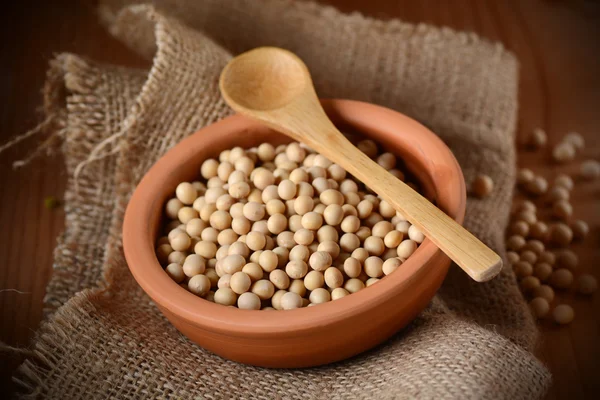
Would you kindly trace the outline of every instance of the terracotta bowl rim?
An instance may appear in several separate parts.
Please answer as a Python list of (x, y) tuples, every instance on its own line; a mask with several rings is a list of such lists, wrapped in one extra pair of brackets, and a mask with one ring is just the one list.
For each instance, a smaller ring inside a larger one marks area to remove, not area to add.
[[(123, 247), (129, 269), (140, 286), (159, 306), (189, 323), (217, 333), (232, 336), (253, 336), (269, 334), (294, 336), (302, 331), (318, 328), (341, 321), (351, 314), (366, 312), (373, 309), (408, 289), (415, 279), (427, 279), (427, 264), (440, 250), (427, 238), (417, 250), (397, 271), (381, 280), (377, 284), (338, 300), (313, 307), (284, 311), (241, 310), (233, 307), (227, 307), (204, 300), (183, 289), (165, 273), (155, 256), (154, 234), (149, 226), (156, 207), (163, 207), (157, 200), (160, 196), (160, 182), (181, 165), (180, 153), (199, 146), (203, 135), (211, 130), (226, 129), (230, 131), (261, 126), (241, 115), (233, 115), (201, 129), (183, 140), (157, 161), (142, 179), (134, 192), (126, 209), (123, 225)], [(453, 184), (455, 197), (450, 199), (446, 212), (458, 222), (463, 223), (466, 205), (466, 192), (463, 174), (457, 161), (450, 150), (441, 139), (420, 123), (396, 111), (369, 103), (340, 99), (324, 99), (323, 104), (327, 111), (344, 112), (347, 116), (355, 113), (370, 114), (373, 121), (383, 118), (394, 121), (408, 129), (419, 133), (410, 137), (419, 151), (425, 145), (431, 146), (436, 155), (435, 164), (452, 169), (455, 173), (446, 184)], [(373, 122), (369, 129), (374, 129), (378, 122)]]

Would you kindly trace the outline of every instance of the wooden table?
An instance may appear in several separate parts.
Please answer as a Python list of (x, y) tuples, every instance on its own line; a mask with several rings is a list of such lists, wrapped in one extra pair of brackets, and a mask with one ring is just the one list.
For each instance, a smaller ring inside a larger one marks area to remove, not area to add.
[[(591, 1), (491, 0), (452, 0), (396, 1), (322, 0), (346, 11), (358, 11), (380, 18), (398, 17), (411, 22), (423, 22), (471, 31), (503, 43), (517, 55), (521, 63), (519, 134), (520, 142), (535, 126), (544, 128), (553, 143), (571, 129), (585, 135), (587, 145), (583, 155), (600, 159), (600, 112), (600, 53), (595, 43), (600, 36), (600, 3)], [(39, 157), (24, 168), (13, 170), (10, 164), (29, 155), (35, 142), (31, 140), (0, 155), (0, 266), (0, 340), (13, 345), (26, 345), (40, 321), (45, 287), (52, 270), (52, 250), (63, 227), (64, 213), (60, 208), (52, 210), (43, 207), (46, 196), (62, 197), (66, 179), (60, 156)], [(48, 61), (56, 52), (71, 51), (100, 61), (129, 66), (145, 66), (149, 65), (106, 33), (96, 20), (93, 5), (74, 1), (45, 2), (28, 0), (4, 10), (1, 17), (2, 42), (1, 47), (2, 73), (0, 77), (0, 143), (28, 130), (42, 119), (38, 111), (41, 102), (40, 89), (43, 84)], [(554, 373), (554, 384), (547, 398), (575, 398), (590, 397), (600, 389), (600, 325), (600, 294), (590, 299), (569, 295), (560, 297), (574, 306), (578, 317), (569, 327), (557, 327), (550, 323), (542, 325), (540, 356)], [(599, 275), (600, 210), (598, 206), (600, 185), (577, 185), (573, 202), (576, 215), (589, 221), (593, 230), (585, 243), (575, 247), (581, 259), (581, 268)], [(549, 165), (547, 151), (542, 153), (520, 152), (518, 162), (550, 177), (560, 169)], [(574, 164), (565, 170), (575, 172)]]

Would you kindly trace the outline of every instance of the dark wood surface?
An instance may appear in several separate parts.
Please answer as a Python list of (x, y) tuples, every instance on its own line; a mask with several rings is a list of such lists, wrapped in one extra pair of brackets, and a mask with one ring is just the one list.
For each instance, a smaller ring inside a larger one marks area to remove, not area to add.
[[(470, 31), (503, 43), (517, 55), (521, 64), (519, 127), (519, 142), (535, 127), (545, 128), (553, 143), (571, 129), (582, 133), (588, 142), (583, 157), (600, 159), (600, 54), (597, 42), (600, 37), (600, 4), (594, 1), (490, 0), (450, 0), (398, 1), (322, 0), (345, 11), (360, 11), (365, 14), (386, 19), (396, 17), (412, 22), (423, 22)], [(0, 340), (11, 345), (26, 345), (39, 323), (46, 284), (52, 272), (52, 252), (64, 224), (64, 214), (61, 208), (50, 210), (43, 205), (47, 196), (62, 197), (66, 180), (61, 158), (57, 155), (38, 158), (25, 167), (15, 170), (11, 166), (14, 161), (25, 158), (35, 146), (37, 140), (31, 139), (0, 155)], [(55, 53), (66, 51), (82, 54), (100, 61), (129, 66), (144, 66), (148, 64), (106, 33), (97, 22), (93, 6), (86, 2), (61, 0), (52, 2), (22, 1), (1, 12), (0, 66), (0, 144), (36, 125), (40, 121), (41, 89), (49, 61)], [(554, 383), (548, 398), (590, 398), (600, 390), (600, 294), (590, 299), (567, 294), (559, 297), (576, 308), (576, 321), (568, 327), (557, 327), (550, 323), (543, 323), (539, 354), (554, 373)], [(574, 247), (580, 258), (580, 269), (600, 276), (600, 231), (600, 185), (596, 184), (577, 184), (573, 202), (576, 216), (589, 221), (593, 232), (585, 242)], [(550, 178), (557, 170), (575, 172), (575, 165), (559, 169), (548, 164), (548, 152), (519, 152), (519, 164), (530, 167)]]

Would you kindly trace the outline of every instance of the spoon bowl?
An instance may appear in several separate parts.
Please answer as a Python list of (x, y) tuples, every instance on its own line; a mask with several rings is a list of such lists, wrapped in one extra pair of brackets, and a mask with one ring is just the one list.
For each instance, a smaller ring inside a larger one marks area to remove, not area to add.
[(227, 92), (231, 102), (251, 110), (269, 111), (284, 107), (302, 93), (309, 82), (306, 81), (307, 71), (305, 67), (293, 53), (283, 52), (276, 48), (265, 48), (260, 51), (260, 57), (255, 57), (249, 52), (247, 57), (240, 58), (238, 62), (229, 64), (223, 71), (221, 78), (221, 85), (228, 88)]

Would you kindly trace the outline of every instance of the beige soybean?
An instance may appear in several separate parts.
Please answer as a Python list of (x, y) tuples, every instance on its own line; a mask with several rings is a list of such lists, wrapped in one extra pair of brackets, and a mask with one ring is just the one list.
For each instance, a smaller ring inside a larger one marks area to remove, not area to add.
[(330, 254), (331, 258), (335, 259), (339, 256), (340, 252), (340, 247), (336, 242), (332, 241), (325, 241), (320, 243), (319, 244), (317, 250), (318, 251), (324, 251)]
[(529, 263), (525, 261), (518, 261), (513, 265), (513, 269), (517, 277), (522, 278), (523, 278), (527, 276), (531, 276), (533, 273), (533, 266)]
[(570, 196), (570, 192), (565, 187), (561, 186), (554, 186), (548, 191), (547, 196), (547, 200), (550, 202), (554, 202), (562, 200), (569, 200)]
[(345, 217), (344, 217), (340, 225), (341, 230), (346, 233), (353, 233), (357, 231), (359, 229), (360, 225), (360, 220), (355, 216), (350, 215)]
[(261, 252), (258, 259), (258, 265), (266, 272), (270, 272), (274, 270), (278, 267), (279, 260), (277, 255), (274, 251), (270, 250), (266, 250)]
[(377, 278), (383, 276), (383, 261), (381, 258), (374, 256), (370, 256), (365, 260), (364, 265), (364, 271), (369, 277), (373, 277)]
[(267, 221), (267, 227), (269, 231), (274, 234), (278, 234), (286, 230), (288, 223), (288, 219), (282, 214), (272, 214)]
[(396, 224), (396, 230), (404, 234), (404, 236), (407, 236), (408, 235), (408, 231), (411, 225), (408, 221), (401, 221)]
[(273, 284), (275, 288), (280, 289), (287, 289), (290, 284), (290, 278), (285, 271), (279, 269), (275, 269), (269, 273), (269, 281)]
[(396, 230), (392, 230), (386, 234), (383, 240), (384, 241), (384, 245), (388, 248), (397, 248), (404, 238), (404, 234), (403, 233)]
[(570, 143), (574, 146), (576, 150), (581, 150), (583, 149), (585, 145), (585, 141), (583, 137), (580, 133), (576, 132), (571, 132), (569, 133), (563, 137), (562, 141), (565, 142)]
[(512, 235), (507, 239), (506, 244), (508, 248), (508, 249), (512, 250), (517, 251), (521, 249), (525, 246), (526, 242), (525, 238), (521, 236), (517, 235)]
[(277, 245), (289, 249), (293, 248), (297, 243), (295, 242), (293, 237), (294, 233), (290, 231), (283, 231), (277, 235)]
[(240, 271), (236, 272), (231, 276), (229, 284), (231, 289), (237, 294), (241, 294), (247, 292), (250, 288), (252, 282), (250, 278), (246, 273)]
[(391, 222), (387, 221), (380, 221), (374, 225), (371, 231), (372, 231), (372, 235), (376, 237), (383, 238), (390, 232), (394, 229), (394, 225)]
[(513, 223), (512, 223), (510, 227), (509, 228), (509, 232), (514, 235), (517, 235), (525, 237), (529, 234), (530, 226), (527, 222), (523, 221), (517, 221)]
[(517, 173), (517, 183), (521, 185), (525, 185), (533, 181), (534, 177), (535, 179), (535, 175), (532, 170), (525, 168), (521, 168)]
[(295, 232), (293, 238), (296, 243), (303, 245), (309, 245), (313, 242), (314, 238), (314, 232), (310, 230), (302, 228)]
[(262, 279), (264, 275), (264, 274), (263, 270), (260, 265), (256, 263), (251, 262), (247, 264), (242, 268), (242, 272), (246, 273), (250, 278), (252, 282), (254, 282)]
[(370, 278), (366, 280), (365, 285), (367, 287), (368, 287), (376, 283), (381, 279), (378, 278)]
[(380, 256), (386, 250), (383, 240), (379, 237), (374, 236), (370, 236), (364, 240), (363, 247), (367, 250), (370, 255)]
[(538, 256), (538, 262), (541, 263), (547, 263), (552, 266), (556, 263), (556, 258), (555, 254), (549, 251), (542, 251)]
[(344, 261), (343, 268), (345, 273), (351, 278), (357, 278), (360, 274), (362, 271), (362, 266), (360, 261), (355, 258), (351, 257)]
[(534, 276), (528, 276), (521, 279), (521, 280), (519, 284), (521, 289), (524, 293), (529, 293), (531, 292), (535, 289), (540, 286), (540, 279)]
[(528, 262), (532, 264), (535, 264), (538, 258), (538, 255), (534, 252), (530, 250), (525, 250), (520, 253), (519, 258), (520, 260)]
[(573, 180), (570, 176), (564, 174), (560, 174), (554, 179), (553, 184), (557, 186), (561, 186), (565, 188), (570, 191), (573, 190), (574, 185), (574, 181)]
[(233, 243), (238, 240), (239, 236), (231, 229), (226, 229), (220, 232), (219, 231), (217, 238), (217, 242), (221, 245), (229, 245)]
[(165, 269), (166, 273), (176, 282), (178, 283), (182, 282), (185, 278), (185, 275), (182, 267), (179, 263), (173, 262), (168, 265)]
[(309, 260), (309, 264), (312, 269), (316, 271), (324, 271), (329, 268), (332, 264), (332, 256), (328, 252), (324, 251), (318, 251), (311, 254)]
[(324, 177), (316, 177), (312, 182), (312, 187), (314, 188), (314, 192), (315, 192), (320, 195), (327, 190), (332, 189), (330, 182)]
[(479, 198), (483, 198), (489, 196), (492, 192), (494, 187), (494, 183), (491, 177), (481, 174), (476, 177), (471, 186), (471, 190), (474, 195)]
[(508, 251), (507, 254), (507, 260), (509, 264), (513, 264), (518, 261), (520, 260), (519, 254), (513, 251)]
[(545, 299), (549, 302), (553, 301), (555, 297), (555, 293), (551, 286), (543, 284), (538, 287), (534, 289), (532, 293), (534, 297), (540, 297)]
[(398, 257), (403, 258), (401, 259), (406, 259), (412, 255), (416, 250), (418, 246), (416, 242), (412, 240), (408, 239), (407, 240), (403, 240), (398, 247), (397, 250)]
[(209, 204), (205, 204), (201, 209), (198, 215), (198, 212), (195, 218), (199, 217), (198, 216), (199, 214), (200, 219), (206, 222), (209, 222), (211, 216), (216, 210), (217, 212), (216, 205), (211, 203)]
[(196, 254), (191, 254), (186, 257), (183, 265), (182, 269), (185, 275), (190, 278), (197, 275), (204, 273), (206, 266), (205, 260), (200, 256)]
[(528, 250), (530, 250), (537, 254), (538, 256), (545, 251), (545, 245), (539, 240), (533, 239), (531, 239), (526, 241), (526, 243), (522, 248), (523, 251)]
[(233, 275), (228, 274), (224, 274), (222, 275), (221, 275), (218, 282), (217, 283), (217, 287), (220, 288), (230, 288), (230, 284), (231, 276)]
[[(338, 242), (339, 236), (337, 231), (333, 226), (325, 225), (318, 229), (317, 234), (317, 239), (320, 243), (326, 241), (333, 241)], [(341, 242), (340, 245), (341, 247)]]
[(355, 233), (355, 235), (360, 239), (358, 240), (363, 241), (365, 240), (369, 237), (371, 236), (371, 229), (365, 226), (361, 226)]
[(587, 235), (589, 232), (589, 226), (585, 221), (581, 220), (576, 220), (571, 223), (570, 227), (573, 233), (573, 239), (579, 240), (583, 240)]
[(278, 310), (282, 310), (281, 302), (281, 298), (282, 298), (284, 294), (289, 293), (285, 290), (277, 290), (273, 295), (271, 299), (271, 303), (274, 309)]
[(552, 211), (553, 216), (563, 220), (568, 220), (572, 216), (573, 212), (573, 208), (569, 202), (565, 200), (559, 200), (553, 204)]
[(220, 288), (215, 291), (214, 298), (215, 303), (224, 305), (228, 306), (232, 306), (236, 304), (237, 300), (237, 294), (230, 288)]
[(211, 282), (207, 276), (199, 274), (190, 278), (187, 284), (187, 287), (190, 292), (199, 296), (205, 296), (209, 292), (212, 285)]
[(177, 251), (173, 251), (168, 255), (167, 259), (168, 263), (176, 263), (182, 265), (183, 265), (184, 262), (187, 255), (185, 252)]
[(533, 273), (536, 277), (542, 281), (544, 281), (548, 280), (551, 275), (553, 271), (553, 269), (551, 265), (547, 263), (543, 262), (534, 265), (533, 269)]
[(312, 210), (314, 206), (314, 202), (312, 198), (306, 195), (301, 195), (303, 196), (298, 196), (294, 201), (294, 208), (295, 212), (299, 215), (304, 215)]
[(191, 243), (191, 240), (188, 234), (182, 230), (178, 230), (178, 231), (170, 240), (170, 244), (174, 251), (184, 251), (188, 249)]
[(549, 302), (545, 298), (539, 297), (535, 297), (529, 304), (532, 314), (537, 318), (543, 318), (549, 314), (550, 308)]
[(260, 232), (252, 231), (247, 234), (246, 239), (246, 243), (249, 248), (254, 251), (260, 250), (264, 249), (264, 248), (266, 244), (266, 239), (264, 234)]
[(194, 248), (194, 252), (199, 255), (205, 259), (209, 259), (215, 257), (217, 251), (217, 247), (215, 243), (207, 241), (200, 241), (202, 242), (198, 242)]
[(580, 169), (579, 173), (581, 177), (585, 180), (591, 181), (596, 180), (600, 178), (600, 162), (593, 160), (586, 160), (580, 164)]
[(308, 271), (308, 267), (305, 261), (299, 260), (290, 260), (285, 267), (285, 271), (290, 278), (294, 279), (298, 279), (302, 278), (306, 275)]
[(537, 222), (537, 216), (535, 212), (529, 211), (521, 211), (516, 214), (515, 218), (517, 221), (521, 221), (526, 223), (529, 225), (531, 225)]
[(278, 186), (274, 185), (269, 185), (263, 190), (261, 195), (261, 199), (264, 204), (266, 204), (271, 200), (280, 200), (280, 198), (278, 194)]
[(533, 180), (525, 185), (526, 188), (529, 193), (536, 195), (541, 195), (547, 192), (548, 187), (548, 183), (546, 179), (540, 176), (536, 176)]
[(559, 223), (553, 225), (550, 229), (549, 234), (549, 238), (550, 242), (558, 246), (565, 247), (569, 245), (573, 239), (573, 232), (571, 228), (567, 225), (563, 223)]
[(191, 207), (183, 206), (185, 207), (180, 208), (177, 214), (177, 217), (182, 224), (186, 224), (188, 222), (193, 219), (198, 218), (199, 215), (197, 211)]
[(328, 189), (326, 190), (320, 194), (319, 198), (321, 203), (326, 205), (327, 206), (332, 204), (343, 205), (344, 201), (344, 197), (341, 192), (338, 191), (334, 189)]
[(569, 270), (564, 268), (560, 268), (552, 272), (549, 279), (550, 284), (555, 288), (561, 289), (565, 289), (570, 287), (574, 280), (572, 272)]
[(179, 210), (185, 205), (179, 200), (180, 199), (174, 198), (168, 201), (165, 206), (165, 214), (166, 214), (168, 218), (173, 219), (177, 218)]
[(175, 194), (178, 200), (180, 200), (183, 204), (187, 205), (191, 205), (197, 197), (197, 191), (191, 183), (187, 182), (182, 182), (176, 187)]
[(556, 323), (563, 325), (571, 323), (574, 319), (575, 315), (573, 308), (570, 306), (565, 304), (561, 304), (556, 306), (552, 312), (552, 315)]
[(281, 214), (283, 215), (286, 211), (286, 206), (281, 200), (277, 199), (271, 199), (266, 202), (265, 206), (265, 210), (268, 215), (272, 216), (276, 214)]
[(331, 300), (331, 296), (328, 290), (327, 290), (323, 288), (316, 288), (310, 293), (309, 298), (310, 302), (313, 304), (321, 304), (327, 302)]
[(547, 135), (545, 131), (543, 129), (539, 128), (535, 128), (528, 137), (527, 142), (528, 145), (535, 149), (538, 149), (545, 146), (547, 142)]
[(207, 268), (204, 274), (211, 282), (211, 287), (216, 287), (219, 279), (219, 277), (214, 268)]
[(340, 224), (344, 218), (344, 212), (341, 206), (337, 204), (332, 204), (327, 206), (323, 212), (323, 217), (326, 223), (332, 226), (336, 226)]
[(399, 268), (403, 261), (396, 257), (395, 257), (387, 259), (383, 262), (382, 266), (382, 270), (383, 274), (387, 276)]
[(318, 288), (322, 288), (325, 282), (323, 273), (319, 271), (313, 271), (308, 272), (304, 278), (303, 282), (307, 290), (312, 291)]
[(261, 299), (255, 294), (251, 292), (245, 292), (240, 295), (237, 300), (237, 306), (239, 309), (254, 310), (260, 310), (261, 306)]
[(357, 278), (351, 278), (344, 283), (344, 289), (348, 291), (350, 293), (355, 293), (365, 288), (365, 285), (363, 281)]
[(573, 251), (566, 249), (556, 253), (556, 265), (562, 268), (566, 268), (570, 270), (575, 270), (578, 264), (578, 256)]
[(360, 246), (360, 239), (353, 233), (344, 233), (339, 240), (340, 245), (341, 249), (347, 252), (351, 252)]
[(545, 223), (541, 221), (536, 221), (536, 222), (530, 225), (529, 226), (529, 237), (536, 239), (543, 240), (547, 238), (549, 231), (548, 225)]
[(409, 228), (408, 233), (408, 237), (415, 242), (419, 244), (423, 242), (425, 238), (424, 234), (419, 228), (414, 225), (413, 225)]
[[(385, 200), (381, 200), (380, 204), (379, 205), (379, 212), (383, 218), (392, 218), (396, 213), (396, 212), (395, 208)], [(372, 215), (368, 216), (372, 218)]]
[(297, 293), (291, 292), (285, 292), (281, 297), (280, 304), (280, 308), (284, 310), (290, 310), (294, 309), (301, 308), (303, 303), (301, 297)]
[(566, 163), (573, 160), (576, 154), (576, 150), (572, 143), (566, 142), (563, 141), (555, 146), (552, 150), (552, 156), (553, 160), (559, 163)]
[(249, 202), (243, 205), (243, 216), (249, 220), (254, 222), (260, 220), (264, 217), (265, 213), (265, 209), (263, 205), (259, 203), (255, 202)]
[(350, 294), (346, 289), (339, 287), (340, 288), (336, 288), (331, 291), (331, 300), (334, 301), (344, 297)]
[(338, 268), (332, 267), (328, 267), (323, 274), (325, 283), (328, 287), (333, 289), (341, 287), (343, 285), (344, 279), (342, 272)]
[(237, 254), (232, 254), (224, 258), (221, 262), (221, 266), (224, 272), (232, 275), (237, 272), (242, 271), (242, 269), (246, 263), (246, 260), (241, 255)]
[(279, 183), (278, 187), (277, 192), (280, 198), (284, 200), (289, 200), (294, 198), (295, 197), (297, 188), (296, 183), (288, 179), (284, 179)]
[(303, 228), (313, 231), (318, 230), (323, 224), (323, 216), (320, 214), (312, 211), (303, 215), (301, 220), (301, 224)]
[(339, 189), (341, 192), (345, 194), (350, 193), (357, 193), (358, 191), (358, 186), (356, 182), (350, 179), (344, 179), (340, 184)]

